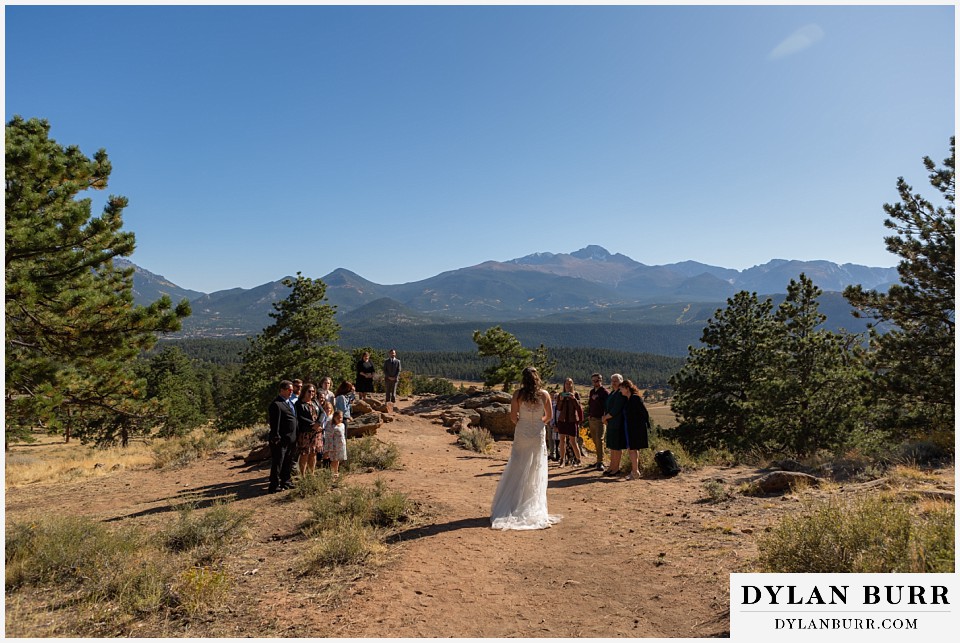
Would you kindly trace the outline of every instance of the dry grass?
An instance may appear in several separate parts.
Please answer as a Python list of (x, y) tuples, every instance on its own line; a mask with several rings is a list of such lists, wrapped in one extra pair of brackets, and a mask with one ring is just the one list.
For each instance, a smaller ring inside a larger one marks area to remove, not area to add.
[(926, 485), (936, 485), (940, 482), (940, 478), (934, 474), (920, 469), (914, 466), (901, 465), (897, 465), (888, 470), (886, 474), (887, 481), (891, 487), (905, 487), (909, 488)]
[(153, 454), (151, 448), (142, 440), (131, 441), (128, 447), (97, 448), (91, 445), (83, 445), (77, 439), (65, 444), (62, 436), (37, 435), (35, 443), (11, 445), (6, 453), (5, 472), (5, 489), (36, 483), (47, 483), (51, 484), (87, 478), (109, 475), (123, 469), (147, 468), (153, 464)]

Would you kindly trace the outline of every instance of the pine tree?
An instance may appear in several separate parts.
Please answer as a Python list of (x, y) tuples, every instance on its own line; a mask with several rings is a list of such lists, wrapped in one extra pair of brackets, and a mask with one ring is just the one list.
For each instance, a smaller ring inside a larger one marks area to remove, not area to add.
[(936, 206), (918, 194), (900, 176), (897, 186), (901, 202), (882, 206), (888, 217), (883, 224), (896, 233), (885, 238), (887, 250), (901, 258), (898, 267), (901, 284), (892, 285), (888, 292), (865, 291), (859, 286), (847, 288), (843, 295), (860, 311), (857, 315), (872, 319), (867, 363), (874, 373), (889, 422), (896, 428), (895, 437), (934, 438), (952, 449), (954, 438), (955, 337), (955, 138), (950, 138), (950, 155), (939, 169), (929, 157), (923, 159), (931, 185), (941, 193), (945, 204)]
[[(478, 353), (481, 357), (490, 356), (499, 358), (499, 362), (484, 370), (484, 386), (494, 386), (501, 383), (504, 391), (509, 391), (513, 384), (520, 381), (523, 369), (534, 364), (534, 355), (532, 351), (523, 347), (519, 340), (512, 334), (504, 330), (499, 325), (482, 332), (474, 330), (473, 341), (478, 345)], [(538, 354), (542, 360), (546, 360), (545, 350), (542, 346)]]
[(203, 424), (208, 418), (207, 412), (212, 405), (211, 400), (207, 399), (210, 393), (208, 383), (204, 382), (191, 361), (180, 348), (166, 347), (148, 361), (141, 361), (139, 368), (146, 385), (146, 398), (157, 402), (158, 406), (157, 424), (160, 428), (159, 434), (163, 436), (182, 435)]
[(797, 280), (791, 280), (787, 288), (787, 296), (773, 315), (777, 328), (776, 348), (772, 358), (775, 370), (761, 385), (759, 395), (764, 401), (764, 420), (759, 428), (771, 446), (780, 447), (792, 454), (809, 455), (819, 449), (836, 449), (848, 438), (863, 408), (857, 385), (860, 372), (852, 351), (857, 338), (834, 333), (820, 327), (827, 318), (819, 310), (818, 299), (823, 292), (802, 272)]
[(267, 404), (276, 396), (279, 380), (297, 378), (317, 384), (323, 376), (329, 376), (336, 382), (352, 378), (350, 356), (336, 346), (340, 326), (335, 320), (335, 307), (327, 303), (326, 286), (322, 281), (304, 277), (298, 272), (295, 279), (284, 279), (283, 284), (292, 290), (284, 300), (273, 303), (274, 312), (269, 314), (275, 321), (252, 340), (243, 355), (243, 367), (237, 383), (231, 388), (230, 398), (220, 426), (226, 429), (240, 428), (264, 422)]
[(670, 434), (694, 452), (716, 447), (739, 451), (762, 444), (763, 436), (760, 431), (764, 409), (760, 388), (770, 375), (776, 343), (777, 329), (771, 314), (772, 304), (771, 299), (759, 300), (756, 293), (741, 291), (727, 301), (727, 306), (716, 311), (704, 330), (701, 339), (702, 347), (690, 347), (687, 363), (669, 382), (675, 392), (672, 407), (680, 423)]
[(112, 259), (133, 253), (135, 242), (133, 233), (122, 231), (122, 214), (128, 199), (111, 195), (100, 217), (91, 217), (91, 199), (75, 197), (87, 189), (105, 190), (112, 167), (102, 148), (89, 160), (76, 146), (64, 147), (49, 137), (49, 122), (15, 116), (6, 126), (5, 322), (6, 326), (6, 439), (22, 438), (40, 424), (53, 431), (71, 428), (83, 437), (109, 442), (118, 437), (124, 444), (131, 433), (149, 425), (149, 410), (143, 406), (143, 392), (131, 369), (136, 355), (154, 345), (157, 333), (180, 330), (180, 320), (191, 313), (185, 300), (174, 308), (166, 296), (147, 307), (133, 305), (132, 269), (117, 269)]

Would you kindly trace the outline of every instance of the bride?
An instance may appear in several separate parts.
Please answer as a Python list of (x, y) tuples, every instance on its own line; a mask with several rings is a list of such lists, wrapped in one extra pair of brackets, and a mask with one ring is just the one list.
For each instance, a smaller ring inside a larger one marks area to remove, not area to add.
[(549, 393), (541, 388), (541, 382), (536, 368), (528, 367), (523, 371), (521, 387), (513, 396), (511, 407), (511, 417), (516, 423), (512, 451), (499, 483), (493, 500), (491, 514), (491, 525), (493, 529), (529, 530), (546, 528), (558, 522), (562, 516), (548, 515), (546, 498), (547, 480), (547, 457), (545, 443), (545, 424), (552, 415), (552, 405)]

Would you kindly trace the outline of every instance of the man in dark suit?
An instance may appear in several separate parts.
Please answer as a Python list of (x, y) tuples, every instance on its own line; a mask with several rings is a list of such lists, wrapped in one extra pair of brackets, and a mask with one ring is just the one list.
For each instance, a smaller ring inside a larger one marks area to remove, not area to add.
[(268, 406), (269, 442), (271, 450), (271, 468), (268, 492), (273, 493), (283, 489), (293, 488), (291, 477), (293, 460), (296, 444), (297, 422), (295, 411), (290, 399), (293, 392), (293, 385), (291, 381), (283, 380), (280, 384), (279, 396)]

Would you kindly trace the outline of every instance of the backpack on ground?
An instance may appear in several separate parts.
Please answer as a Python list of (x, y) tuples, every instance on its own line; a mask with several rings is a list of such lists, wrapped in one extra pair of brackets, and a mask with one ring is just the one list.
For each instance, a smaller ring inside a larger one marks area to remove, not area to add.
[(674, 454), (669, 449), (655, 452), (654, 457), (655, 461), (659, 468), (661, 473), (665, 477), (672, 477), (677, 475), (681, 470)]

